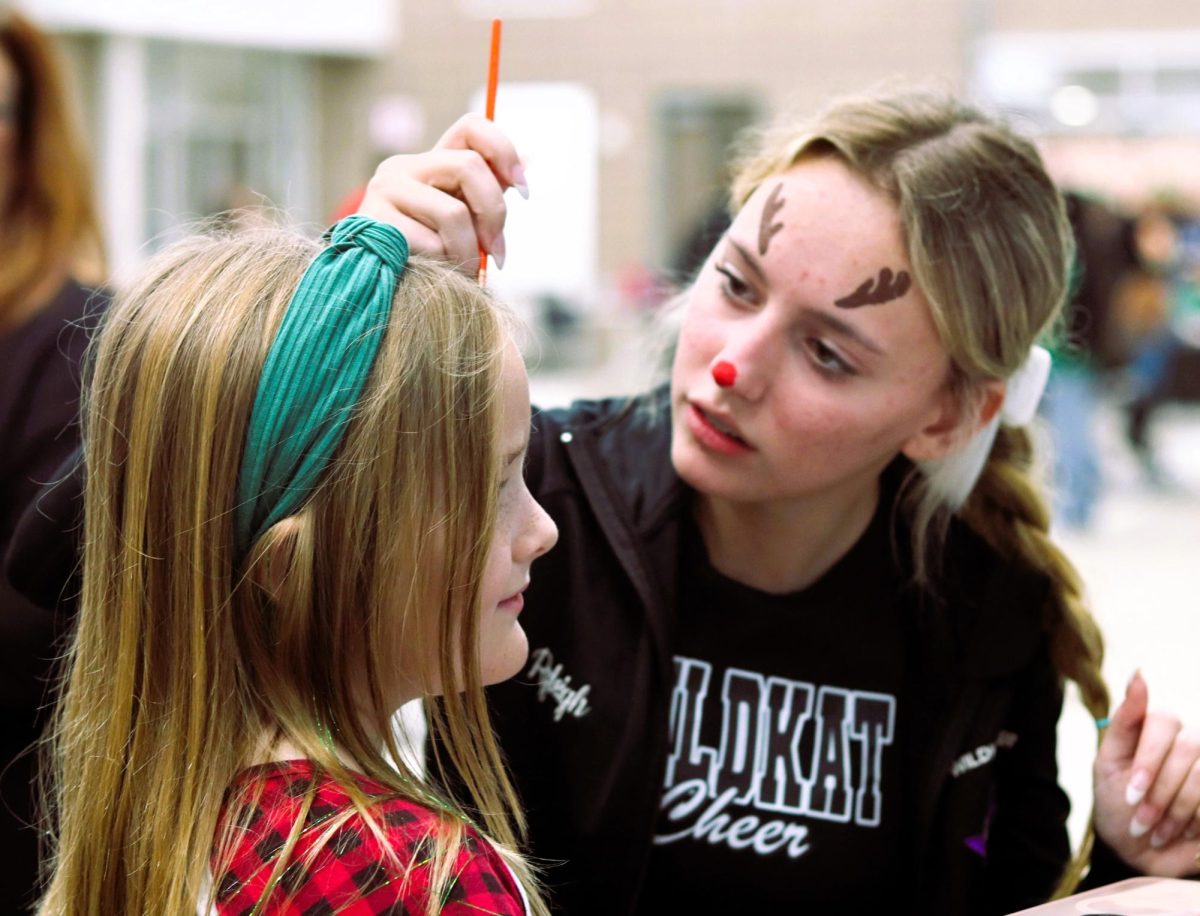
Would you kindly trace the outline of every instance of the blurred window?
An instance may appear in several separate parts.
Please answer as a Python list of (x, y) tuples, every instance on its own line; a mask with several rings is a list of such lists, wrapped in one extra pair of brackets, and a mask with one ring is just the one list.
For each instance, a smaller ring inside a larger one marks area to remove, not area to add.
[(1162, 92), (1167, 93), (1200, 94), (1200, 63), (1196, 67), (1188, 68), (1173, 67), (1159, 69), (1156, 74), (1156, 86)]
[(316, 103), (314, 63), (302, 54), (157, 41), (150, 43), (147, 64), (149, 127), (147, 147), (147, 230), (155, 248), (179, 234), (180, 223), (233, 210), (250, 220), (263, 206), (283, 208), (296, 220), (315, 220), (314, 158)]
[(1195, 135), (1200, 121), (1200, 63), (1195, 50), (1200, 44), (1200, 32), (1135, 31), (1123, 32), (1064, 31), (1051, 34), (996, 32), (981, 40), (974, 66), (975, 91), (987, 101), (999, 105), (1043, 133), (1103, 136)]
[(1121, 89), (1121, 74), (1114, 69), (1092, 69), (1069, 72), (1065, 74), (1062, 79), (1063, 83), (1070, 85), (1079, 85), (1085, 87), (1097, 95), (1117, 95)]

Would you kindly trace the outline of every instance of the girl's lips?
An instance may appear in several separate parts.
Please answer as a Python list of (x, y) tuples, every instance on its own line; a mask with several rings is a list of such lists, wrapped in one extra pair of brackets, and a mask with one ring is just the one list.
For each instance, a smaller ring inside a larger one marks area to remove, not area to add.
[(515, 594), (501, 601), (497, 607), (513, 613), (518, 614), (522, 611), (524, 602), (523, 591)]
[(686, 421), (689, 431), (702, 446), (719, 453), (733, 456), (746, 454), (754, 450), (748, 443), (717, 428), (700, 408), (689, 402), (686, 414)]

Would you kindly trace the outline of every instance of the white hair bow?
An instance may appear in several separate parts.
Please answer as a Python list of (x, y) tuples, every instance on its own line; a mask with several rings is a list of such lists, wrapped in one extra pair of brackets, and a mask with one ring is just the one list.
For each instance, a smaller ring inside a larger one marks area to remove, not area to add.
[(941, 458), (916, 462), (928, 480), (930, 489), (955, 512), (965, 503), (983, 470), (1000, 426), (1024, 427), (1033, 419), (1050, 375), (1051, 358), (1047, 349), (1034, 345), (1024, 363), (1006, 382), (1004, 400), (998, 413), (962, 447)]

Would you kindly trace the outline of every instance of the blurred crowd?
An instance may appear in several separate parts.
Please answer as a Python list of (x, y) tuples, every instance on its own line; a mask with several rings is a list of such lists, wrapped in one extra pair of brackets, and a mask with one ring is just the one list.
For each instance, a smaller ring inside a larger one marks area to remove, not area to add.
[(1163, 466), (1155, 451), (1154, 421), (1159, 409), (1170, 401), (1200, 399), (1200, 211), (1165, 194), (1130, 211), (1090, 195), (1068, 190), (1065, 195), (1078, 246), (1071, 301), (1057, 344), (1055, 366), (1045, 407), (1055, 450), (1054, 471), (1058, 520), (1071, 528), (1086, 529), (1091, 523), (1102, 492), (1103, 474), (1096, 438), (1097, 409), (1102, 400), (1116, 404), (1122, 416), (1124, 437), (1147, 485), (1162, 488), (1173, 486), (1170, 471)]

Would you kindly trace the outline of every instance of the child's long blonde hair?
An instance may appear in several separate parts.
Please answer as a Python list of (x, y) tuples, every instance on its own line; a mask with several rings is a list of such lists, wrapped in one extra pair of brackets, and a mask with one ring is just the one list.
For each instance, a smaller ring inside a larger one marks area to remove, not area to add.
[[(934, 324), (951, 361), (951, 385), (968, 402), (984, 380), (1010, 377), (1028, 357), (1031, 347), (1056, 327), (1066, 295), (1074, 244), (1064, 204), (1032, 144), (995, 119), (946, 95), (921, 91), (896, 91), (838, 99), (808, 121), (779, 125), (759, 135), (740, 161), (731, 192), (734, 209), (740, 208), (760, 184), (806, 157), (835, 156), (896, 204), (914, 278), (930, 305)], [(1103, 647), (1100, 631), (1084, 602), (1079, 575), (1048, 536), (1049, 512), (1031, 475), (1032, 445), (1026, 430), (1001, 426), (981, 477), (960, 515), (1001, 554), (1048, 576), (1053, 594), (1045, 616), (1052, 657), (1059, 672), (1078, 686), (1085, 706), (1097, 720), (1108, 715), (1109, 695), (1101, 674)], [(934, 567), (932, 556), (950, 514), (918, 475), (908, 503), (918, 577), (927, 581)], [(1073, 887), (1088, 855), (1090, 834), (1059, 889)]]
[[(492, 531), (498, 482), (496, 386), (506, 333), (503, 317), (484, 291), (444, 267), (414, 256), (401, 276), (375, 365), (334, 460), (301, 510), (268, 530), (241, 562), (234, 549), (235, 495), (248, 423), (260, 372), (287, 303), (319, 245), (290, 231), (258, 230), (248, 234), (188, 239), (157, 255), (138, 282), (114, 303), (96, 343), (84, 421), (86, 468), (83, 585), (78, 629), (52, 738), (54, 838), (51, 881), (41, 911), (50, 914), (175, 914), (196, 911), (212, 858), (216, 887), (233, 840), (214, 834), (234, 774), (285, 738), (350, 791), (360, 814), (377, 829), (347, 770), (358, 770), (402, 796), (444, 812), (436, 835), (430, 913), (444, 897), (463, 835), (459, 801), (426, 786), (408, 765), (389, 725), (401, 647), (420, 669), (402, 672), (421, 686), (440, 685), (444, 698), (431, 706), (430, 725), (462, 778), (484, 833), (498, 844), (526, 889), (535, 889), (528, 868), (513, 851), (524, 824), (489, 725), (477, 661), (480, 581)], [(278, 879), (303, 823), (301, 818), (274, 868)], [(531, 892), (535, 913), (546, 910)]]

